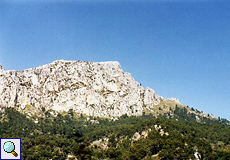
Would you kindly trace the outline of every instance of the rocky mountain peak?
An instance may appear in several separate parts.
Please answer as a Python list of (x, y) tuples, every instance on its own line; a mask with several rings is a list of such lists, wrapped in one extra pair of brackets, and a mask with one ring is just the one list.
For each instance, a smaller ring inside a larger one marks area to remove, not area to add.
[(44, 108), (60, 111), (67, 111), (71, 109), (80, 114), (81, 113), (86, 115), (104, 117), (109, 117), (120, 116), (124, 114), (131, 115), (142, 115), (144, 107), (152, 108), (153, 106), (158, 105), (163, 98), (156, 94), (152, 89), (148, 88), (144, 89), (139, 83), (135, 81), (131, 74), (123, 71), (119, 63), (115, 61), (105, 62), (70, 61), (62, 60), (58, 60), (49, 64), (20, 71), (8, 70), (1, 72), (0, 83), (0, 107), (20, 106), (22, 110), (28, 105), (34, 106), (38, 108), (46, 107)]

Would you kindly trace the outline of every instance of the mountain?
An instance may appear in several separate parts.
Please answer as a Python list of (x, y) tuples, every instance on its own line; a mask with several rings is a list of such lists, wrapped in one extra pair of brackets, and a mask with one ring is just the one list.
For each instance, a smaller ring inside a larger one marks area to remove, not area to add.
[(51, 159), (54, 160), (67, 159), (65, 160), (76, 159), (105, 160), (109, 159), (126, 160), (150, 160), (184, 159), (199, 160), (208, 159), (212, 160), (221, 159), (230, 159), (230, 123), (227, 119), (215, 118), (213, 115), (205, 114), (201, 111), (181, 104), (179, 100), (175, 98), (166, 99), (158, 95), (155, 91), (148, 87), (144, 88), (128, 73), (123, 71), (118, 62), (103, 62), (95, 63), (91, 62), (58, 60), (52, 63), (34, 68), (19, 71), (11, 70), (5, 70), (0, 65), (0, 138), (11, 138), (20, 137), (22, 142), (21, 149), (21, 158), (27, 160)]
[(18, 106), (20, 110), (24, 110), (27, 107), (34, 107), (34, 109), (43, 109), (41, 108), (51, 109), (57, 111), (67, 111), (71, 108), (76, 113), (90, 116), (107, 117), (117, 117), (126, 114), (129, 116), (133, 115), (138, 116), (142, 115), (145, 112), (152, 113), (156, 112), (156, 106), (169, 103), (172, 104), (181, 104), (177, 98), (165, 99), (157, 94), (155, 91), (148, 87), (145, 90), (139, 83), (135, 81), (131, 74), (123, 71), (119, 63), (114, 61), (108, 62), (98, 62), (98, 63), (82, 61), (72, 61), (58, 60), (49, 64), (37, 67), (19, 71), (11, 70), (4, 70), (2, 66), (0, 68), (0, 104), (1, 108)]

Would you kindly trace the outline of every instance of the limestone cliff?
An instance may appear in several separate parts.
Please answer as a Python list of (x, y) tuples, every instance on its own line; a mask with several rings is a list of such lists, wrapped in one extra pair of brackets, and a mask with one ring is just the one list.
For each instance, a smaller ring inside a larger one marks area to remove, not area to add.
[(75, 112), (93, 116), (105, 117), (120, 116), (124, 114), (131, 115), (141, 115), (145, 106), (149, 109), (160, 103), (163, 98), (156, 94), (152, 89), (148, 88), (144, 89), (139, 83), (134, 80), (130, 73), (124, 72), (118, 62), (97, 62), (99, 63), (80, 61), (72, 61), (58, 60), (49, 64), (29, 69), (19, 71), (11, 70), (4, 70), (0, 65), (0, 107), (7, 107), (20, 106), (21, 109), (24, 109), (26, 105), (31, 105), (41, 109), (43, 107), (59, 111), (67, 111), (72, 108)]

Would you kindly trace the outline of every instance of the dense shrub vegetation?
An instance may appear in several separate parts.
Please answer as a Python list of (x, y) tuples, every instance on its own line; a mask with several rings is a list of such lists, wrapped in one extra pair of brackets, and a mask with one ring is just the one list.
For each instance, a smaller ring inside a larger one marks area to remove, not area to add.
[[(107, 119), (101, 119), (93, 117), (86, 117), (82, 116), (77, 118), (71, 110), (65, 114), (59, 114), (53, 117), (49, 112), (44, 110), (44, 114), (47, 118), (36, 117), (32, 116), (28, 118), (14, 109), (10, 108), (0, 114), (1, 119), (0, 128), (0, 138), (13, 138), (18, 137), (22, 139), (22, 159), (34, 160), (38, 159), (42, 160), (49, 159), (58, 160), (67, 159), (69, 154), (69, 159), (79, 158), (77, 159), (124, 159), (128, 160), (149, 159), (195, 159), (195, 155), (202, 159), (230, 159), (230, 127), (224, 124), (220, 121), (205, 120), (205, 123), (199, 123), (194, 120), (193, 115), (189, 115), (185, 116), (185, 110), (176, 109), (175, 112), (178, 112), (173, 117), (166, 115), (157, 118), (150, 115), (144, 115), (140, 117), (129, 117), (125, 115), (121, 117), (116, 121), (111, 121)], [(104, 138), (108, 138), (107, 148), (103, 149), (97, 146), (91, 146), (92, 142)], [(136, 141), (132, 138), (136, 132), (140, 133), (151, 129), (147, 137), (141, 138)], [(39, 123), (34, 123), (36, 119)]]

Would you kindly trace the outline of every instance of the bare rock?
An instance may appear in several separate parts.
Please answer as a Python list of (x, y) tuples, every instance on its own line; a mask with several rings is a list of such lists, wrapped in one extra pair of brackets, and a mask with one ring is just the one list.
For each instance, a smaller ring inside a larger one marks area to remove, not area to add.
[(144, 105), (151, 108), (152, 107), (155, 105), (158, 105), (163, 98), (158, 95), (157, 95), (155, 91), (148, 87), (146, 87), (144, 94)]
[(176, 103), (181, 104), (180, 100), (176, 98), (170, 98), (166, 99)]
[(151, 89), (147, 87), (145, 90), (139, 83), (135, 81), (131, 74), (123, 71), (119, 63), (120, 62), (97, 62), (97, 63), (81, 61), (72, 61), (58, 60), (49, 64), (37, 67), (19, 71), (11, 70), (4, 70), (0, 65), (0, 105), (3, 107), (9, 107), (20, 106), (22, 110), (28, 105), (36, 106), (34, 107), (39, 108), (46, 107), (44, 108), (60, 111), (67, 111), (71, 109), (80, 114), (102, 117), (115, 117), (127, 114), (128, 116), (135, 115), (141, 115), (145, 106), (153, 107), (158, 104), (163, 98), (158, 95)]

